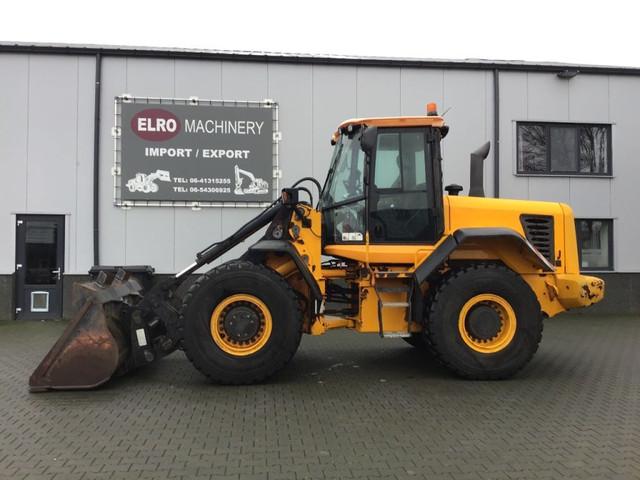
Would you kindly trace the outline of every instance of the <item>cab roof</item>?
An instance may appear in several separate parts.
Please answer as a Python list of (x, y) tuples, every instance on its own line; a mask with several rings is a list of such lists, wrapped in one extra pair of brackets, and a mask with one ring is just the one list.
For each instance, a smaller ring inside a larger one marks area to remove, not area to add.
[(433, 116), (424, 115), (422, 116), (409, 116), (387, 117), (375, 117), (348, 119), (340, 124), (337, 130), (332, 137), (334, 140), (338, 138), (342, 129), (351, 126), (362, 126), (360, 125), (383, 127), (396, 127), (400, 128), (405, 127), (435, 127), (439, 128), (445, 125), (443, 117), (437, 115)]

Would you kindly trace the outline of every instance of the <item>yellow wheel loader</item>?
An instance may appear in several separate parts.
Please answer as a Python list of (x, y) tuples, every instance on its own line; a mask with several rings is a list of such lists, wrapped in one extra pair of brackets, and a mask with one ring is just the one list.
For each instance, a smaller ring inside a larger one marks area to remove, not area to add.
[[(482, 198), (482, 162), (490, 150), (487, 144), (472, 154), (470, 197), (458, 195), (461, 186), (442, 187), (441, 142), (449, 130), (431, 103), (425, 116), (352, 119), (341, 124), (333, 136), (334, 153), (324, 187), (308, 176), (283, 191), (277, 201), (229, 237), (197, 253), (195, 262), (171, 278), (148, 282), (149, 267), (93, 267), (97, 273), (94, 281), (76, 285), (77, 312), (61, 337), (30, 378), (31, 390), (90, 388), (182, 348), (195, 367), (217, 384), (247, 384), (263, 381), (286, 365), (297, 350), (302, 334), (320, 335), (331, 329), (341, 328), (405, 340), (418, 347), (429, 349), (442, 364), (459, 376), (470, 379), (505, 379), (515, 374), (534, 356), (541, 338), (544, 319), (573, 308), (586, 307), (603, 299), (604, 281), (580, 274), (574, 219), (570, 206), (559, 203)], [(229, 261), (199, 276), (186, 291), (178, 288), (199, 268), (210, 263), (266, 226), (265, 234), (237, 260)], [(320, 194), (314, 205), (312, 183)]]

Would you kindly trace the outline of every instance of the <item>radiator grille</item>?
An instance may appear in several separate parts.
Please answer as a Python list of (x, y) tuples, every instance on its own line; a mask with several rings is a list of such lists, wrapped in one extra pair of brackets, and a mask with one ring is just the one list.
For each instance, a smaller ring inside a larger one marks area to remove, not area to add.
[(539, 252), (545, 258), (552, 264), (554, 264), (554, 238), (553, 217), (549, 216), (533, 215), (522, 215), (521, 220), (525, 234), (527, 239)]

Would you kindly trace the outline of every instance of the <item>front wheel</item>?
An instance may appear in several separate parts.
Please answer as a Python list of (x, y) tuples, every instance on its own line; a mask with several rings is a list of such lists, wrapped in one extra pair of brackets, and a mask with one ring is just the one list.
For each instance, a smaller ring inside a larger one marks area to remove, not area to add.
[(295, 293), (282, 277), (268, 268), (245, 261), (234, 261), (220, 266), (200, 277), (185, 295), (181, 315), (183, 330), (183, 345), (186, 354), (195, 367), (216, 383), (229, 384), (248, 384), (262, 381), (282, 368), (292, 357), (299, 346), (302, 329), (302, 315)]
[(483, 380), (509, 378), (527, 364), (537, 350), (542, 334), (542, 313), (536, 297), (526, 282), (517, 274), (501, 265), (489, 264), (478, 264), (452, 271), (437, 288), (427, 316), (425, 335), (438, 359), (448, 368), (462, 377)]

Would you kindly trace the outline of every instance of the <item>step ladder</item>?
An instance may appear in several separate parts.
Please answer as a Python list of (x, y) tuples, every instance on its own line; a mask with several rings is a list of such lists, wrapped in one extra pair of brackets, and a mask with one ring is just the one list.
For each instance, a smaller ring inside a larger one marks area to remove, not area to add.
[[(411, 336), (411, 332), (409, 331), (412, 315), (412, 301), (413, 289), (412, 285), (407, 285), (391, 287), (380, 287), (376, 285), (375, 288), (378, 300), (378, 314), (379, 336), (385, 338), (406, 338)], [(383, 315), (383, 308), (404, 308), (407, 322), (407, 331), (393, 332), (384, 332)], [(383, 301), (381, 293), (406, 293), (406, 301)]]

